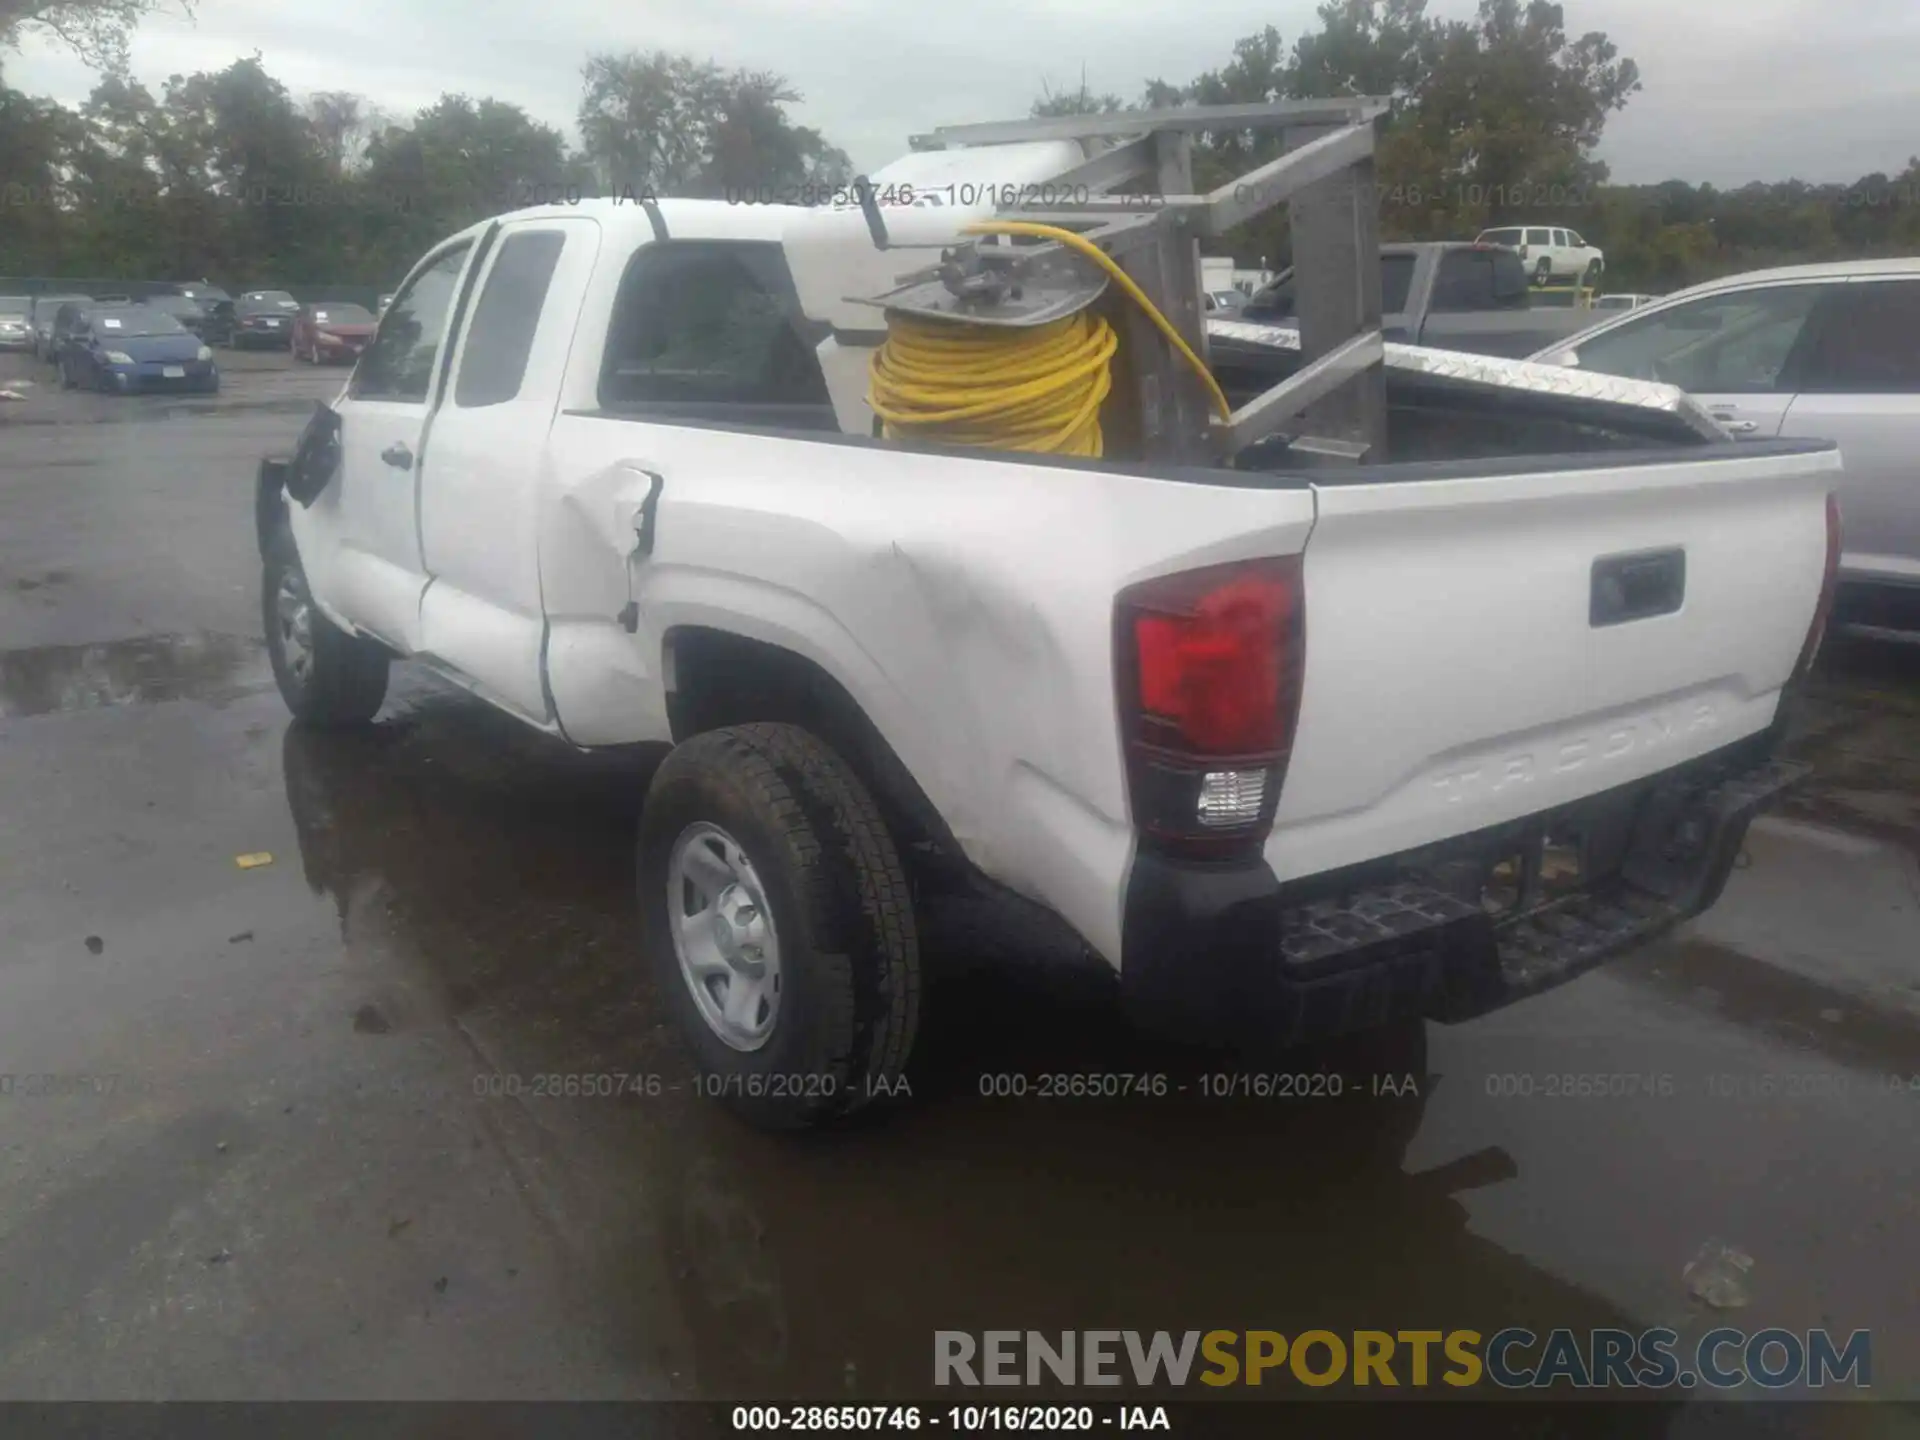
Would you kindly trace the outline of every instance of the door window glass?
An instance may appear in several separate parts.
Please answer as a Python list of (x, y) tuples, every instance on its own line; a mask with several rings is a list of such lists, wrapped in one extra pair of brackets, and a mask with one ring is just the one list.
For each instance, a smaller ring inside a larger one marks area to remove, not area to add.
[(508, 402), (519, 393), (548, 290), (567, 237), (559, 230), (513, 232), (502, 244), (473, 312), (463, 349), (455, 390), (455, 404), (465, 409)]
[(1672, 384), (1700, 394), (1771, 393), (1781, 389), (1786, 366), (1826, 285), (1809, 284), (1775, 286), (1708, 296), (1625, 322), (1577, 346), (1580, 369)]
[(349, 391), (355, 398), (425, 402), (431, 389), (433, 374), (460, 277), (471, 243), (463, 242), (439, 256), (398, 294), (381, 321), (377, 335), (362, 355)]
[(1920, 394), (1920, 280), (1857, 282), (1839, 287), (1823, 312), (1809, 350), (1799, 390), (1809, 393), (1842, 394)]
[(779, 252), (751, 254), (752, 246), (722, 242), (690, 242), (642, 249), (622, 281), (602, 368), (600, 397), (603, 404), (681, 403), (754, 405), (830, 403), (817, 358), (788, 303), (771, 287)]

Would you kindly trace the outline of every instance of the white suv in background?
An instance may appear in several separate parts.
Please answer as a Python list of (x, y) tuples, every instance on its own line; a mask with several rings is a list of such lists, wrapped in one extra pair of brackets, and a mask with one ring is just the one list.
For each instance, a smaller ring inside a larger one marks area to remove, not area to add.
[(1495, 228), (1482, 231), (1475, 243), (1501, 245), (1517, 250), (1535, 283), (1543, 283), (1551, 279), (1576, 279), (1589, 286), (1597, 284), (1604, 271), (1604, 256), (1601, 250), (1587, 244), (1577, 232), (1557, 227), (1528, 226)]

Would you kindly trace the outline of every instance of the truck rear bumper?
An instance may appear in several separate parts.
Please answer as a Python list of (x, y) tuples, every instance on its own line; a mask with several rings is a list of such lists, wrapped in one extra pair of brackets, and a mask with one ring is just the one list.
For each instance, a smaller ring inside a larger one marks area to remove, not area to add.
[(1126, 893), (1121, 989), (1140, 1024), (1192, 1038), (1288, 1044), (1336, 1037), (1415, 1016), (1454, 1023), (1555, 987), (1712, 906), (1736, 861), (1750, 820), (1808, 770), (1770, 758), (1764, 736), (1734, 747), (1555, 812), (1340, 874), (1283, 886), (1263, 861), (1230, 867), (1176, 861), (1144, 851), (1136, 857)]

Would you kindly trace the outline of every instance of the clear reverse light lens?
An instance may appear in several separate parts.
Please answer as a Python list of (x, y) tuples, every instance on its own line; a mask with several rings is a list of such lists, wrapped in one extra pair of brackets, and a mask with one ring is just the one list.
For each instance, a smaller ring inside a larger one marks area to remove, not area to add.
[(1203, 776), (1197, 802), (1197, 818), (1204, 827), (1229, 827), (1254, 823), (1260, 818), (1268, 776), (1265, 770), (1208, 772)]

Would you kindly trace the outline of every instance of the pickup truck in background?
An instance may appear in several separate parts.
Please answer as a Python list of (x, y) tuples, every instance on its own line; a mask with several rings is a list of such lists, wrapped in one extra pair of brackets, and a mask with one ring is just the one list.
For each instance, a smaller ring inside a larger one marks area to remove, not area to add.
[[(1528, 275), (1516, 252), (1501, 245), (1455, 242), (1387, 244), (1381, 247), (1381, 309), (1383, 338), (1407, 344), (1513, 358), (1524, 357), (1593, 323), (1586, 309), (1532, 305)], [(1291, 268), (1250, 299), (1236, 318), (1267, 324), (1297, 323)]]
[[(649, 743), (661, 750), (636, 837), (643, 955), (712, 1093), (764, 1126), (815, 1125), (894, 1091), (913, 1044), (923, 997), (920, 928), (929, 898), (951, 890), (1002, 897), (1079, 939), (1142, 1023), (1219, 1044), (1269, 1049), (1476, 1015), (1565, 981), (1714, 903), (1754, 814), (1800, 773), (1773, 758), (1784, 704), (1817, 650), (1834, 577), (1836, 453), (1820, 442), (1629, 438), (1570, 454), (1605, 427), (1605, 405), (1560, 371), (1529, 392), (1553, 434), (1551, 453), (1444, 459), (1449, 435), (1511, 412), (1496, 378), (1462, 376), (1447, 356), (1423, 379), (1427, 460), (1325, 469), (1176, 466), (898, 443), (876, 437), (865, 395), (870, 350), (826, 321), (850, 290), (841, 269), (799, 265), (791, 227), (832, 223), (815, 212), (671, 199), (651, 206), (597, 202), (505, 214), (445, 239), (408, 274), (338, 400), (317, 410), (294, 455), (263, 460), (255, 493), (267, 646), (280, 691), (300, 724), (350, 727), (375, 719), (396, 657), (419, 661), (529, 726), (579, 748)], [(1656, 406), (1685, 400), (1669, 388), (1596, 380)]]

